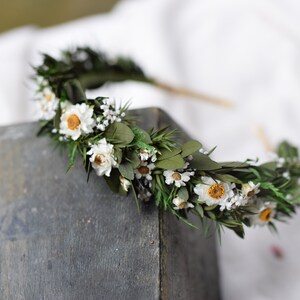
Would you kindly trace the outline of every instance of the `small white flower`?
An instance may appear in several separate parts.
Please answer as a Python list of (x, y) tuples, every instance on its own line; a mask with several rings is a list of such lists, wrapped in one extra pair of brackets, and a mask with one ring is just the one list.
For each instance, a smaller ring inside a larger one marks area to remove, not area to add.
[(103, 111), (101, 116), (96, 119), (97, 123), (96, 124), (97, 129), (104, 131), (108, 125), (112, 124), (115, 122), (121, 122), (123, 117), (125, 116), (125, 113), (121, 113), (121, 109), (116, 109), (115, 102), (114, 100), (107, 98), (106, 98), (102, 100), (102, 105), (100, 105), (101, 110)]
[(45, 87), (43, 91), (43, 96), (41, 100), (39, 101), (40, 109), (40, 119), (45, 120), (50, 120), (54, 118), (56, 113), (56, 108), (57, 110), (59, 101), (49, 87)]
[(235, 184), (231, 183), (223, 182), (216, 180), (211, 179), (213, 178), (207, 177), (201, 177), (203, 184), (197, 184), (194, 189), (194, 192), (199, 196), (198, 200), (201, 202), (205, 202), (208, 206), (219, 205), (220, 205), (222, 209), (226, 208), (227, 207), (231, 207), (231, 205), (226, 203), (231, 201), (231, 200), (234, 195), (233, 188), (235, 188)]
[(272, 202), (263, 202), (262, 200), (258, 200), (256, 204), (256, 207), (254, 212), (256, 212), (256, 214), (250, 215), (249, 218), (251, 225), (257, 225), (262, 226), (267, 224), (272, 220), (276, 213), (276, 203)]
[(135, 170), (135, 175), (137, 179), (142, 179), (140, 178), (145, 177), (148, 181), (152, 180), (152, 178), (151, 174), (153, 169), (155, 169), (155, 165), (152, 163), (148, 164), (147, 162), (141, 162), (140, 166)]
[(119, 177), (121, 186), (122, 187), (124, 191), (128, 192), (129, 188), (131, 185), (130, 181), (125, 178), (122, 176)]
[(144, 177), (149, 181), (153, 180), (151, 175), (152, 171), (155, 167), (155, 165), (153, 163), (149, 164), (146, 162), (142, 162), (139, 167), (135, 170), (135, 175), (137, 179), (142, 179), (140, 178)]
[(255, 185), (252, 181), (247, 182), (249, 183), (242, 184), (242, 190), (241, 188), (242, 195), (246, 198), (251, 198), (260, 192), (259, 188), (260, 184), (259, 183)]
[(92, 145), (90, 150), (86, 154), (91, 155), (90, 160), (92, 164), (92, 166), (95, 170), (97, 175), (100, 176), (104, 175), (109, 177), (112, 167), (117, 167), (118, 165), (114, 157), (114, 152), (113, 145), (107, 142), (105, 138), (103, 138), (96, 144)]
[(163, 174), (165, 177), (165, 183), (169, 185), (175, 183), (173, 184), (177, 187), (186, 186), (186, 184), (190, 179), (191, 176), (194, 176), (195, 173), (193, 171), (191, 172), (185, 171), (187, 172), (182, 172), (170, 170), (167, 170), (163, 172)]
[(106, 126), (103, 124), (99, 124), (95, 127), (98, 127), (96, 128), (102, 131), (105, 131)]
[(140, 151), (139, 155), (141, 160), (143, 161), (147, 161), (150, 156), (150, 151), (146, 149), (144, 149)]
[(287, 179), (289, 180), (290, 178), (290, 173), (291, 172), (287, 171), (283, 173), (282, 176)]
[(139, 154), (140, 158), (143, 161), (147, 161), (150, 157), (151, 159), (151, 161), (154, 162), (157, 160), (156, 155), (157, 151), (155, 148), (154, 150), (142, 149)]
[(220, 211), (224, 211), (225, 209), (229, 210), (233, 209), (232, 208), (233, 203), (230, 201), (225, 201), (221, 203), (220, 204)]
[(95, 122), (93, 118), (93, 108), (89, 106), (84, 103), (80, 104), (72, 105), (68, 103), (62, 104), (62, 110), (63, 112), (60, 119), (61, 120), (60, 125), (60, 131), (59, 129), (60, 134), (71, 137), (73, 140), (77, 140), (81, 136), (93, 132), (93, 127), (95, 126)]
[(174, 198), (173, 201), (172, 201), (175, 206), (174, 209), (177, 210), (183, 209), (186, 208), (193, 208), (194, 206), (193, 204), (189, 202), (184, 200), (178, 196)]
[(199, 148), (199, 152), (206, 155), (210, 152), (204, 150), (202, 147), (200, 150)]
[(230, 201), (231, 205), (235, 207), (244, 206), (248, 204), (249, 202), (249, 198), (244, 196), (244, 195), (239, 192), (240, 193), (238, 193), (232, 197)]

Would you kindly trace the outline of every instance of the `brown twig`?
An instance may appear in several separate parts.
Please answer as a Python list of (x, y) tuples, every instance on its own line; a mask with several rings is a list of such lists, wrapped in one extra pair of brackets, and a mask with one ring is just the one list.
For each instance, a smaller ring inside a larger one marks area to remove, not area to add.
[(261, 126), (257, 126), (256, 130), (257, 134), (258, 137), (267, 152), (274, 152), (274, 148), (271, 143), (265, 131)]
[(166, 83), (157, 80), (153, 80), (153, 84), (159, 88), (168, 92), (183, 96), (189, 97), (195, 99), (208, 102), (209, 103), (217, 105), (220, 105), (227, 108), (230, 108), (234, 106), (233, 102), (224, 99), (218, 98), (208, 95), (196, 92), (185, 88), (172, 86)]

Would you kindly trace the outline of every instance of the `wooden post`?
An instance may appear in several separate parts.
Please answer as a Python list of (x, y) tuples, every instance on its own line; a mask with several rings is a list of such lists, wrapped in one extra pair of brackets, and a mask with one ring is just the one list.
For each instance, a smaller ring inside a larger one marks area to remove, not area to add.
[[(216, 251), (214, 238), (205, 239), (201, 230), (195, 230), (180, 222), (172, 215), (159, 212), (154, 203), (143, 204), (139, 215), (132, 196), (126, 198), (113, 194), (102, 179), (93, 174), (86, 184), (86, 174), (79, 160), (67, 175), (67, 155), (54, 148), (48, 137), (36, 138), (38, 127), (37, 123), (31, 123), (0, 128), (0, 299), (53, 299), (57, 300), (78, 299), (139, 299), (143, 300), (162, 299), (215, 300), (220, 298)], [(174, 123), (167, 115), (158, 109), (147, 109), (138, 111), (145, 128), (164, 126), (169, 124), (173, 127)]]

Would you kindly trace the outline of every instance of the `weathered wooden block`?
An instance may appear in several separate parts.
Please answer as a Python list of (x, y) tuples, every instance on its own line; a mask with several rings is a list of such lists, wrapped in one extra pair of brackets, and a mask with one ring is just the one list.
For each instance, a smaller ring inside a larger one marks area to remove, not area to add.
[[(0, 299), (53, 299), (57, 300), (78, 299), (185, 299), (214, 300), (219, 298), (217, 257), (214, 238), (205, 239), (201, 231), (192, 229), (178, 221), (174, 216), (159, 212), (153, 203), (142, 205), (141, 214), (137, 210), (132, 196), (126, 198), (113, 194), (102, 179), (93, 174), (87, 184), (84, 170), (79, 163), (66, 175), (67, 157), (54, 148), (49, 138), (35, 138), (39, 126), (35, 123), (0, 128)], [(147, 109), (138, 111), (145, 128), (174, 125), (167, 115), (157, 109)]]

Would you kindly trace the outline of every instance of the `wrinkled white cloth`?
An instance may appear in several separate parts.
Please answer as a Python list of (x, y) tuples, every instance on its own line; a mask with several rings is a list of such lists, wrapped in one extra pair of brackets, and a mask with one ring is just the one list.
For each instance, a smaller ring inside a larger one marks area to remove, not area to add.
[[(274, 146), (284, 138), (300, 147), (299, 133), (300, 127), (300, 100), (300, 5), (298, 1), (260, 0), (154, 0), (134, 1), (122, 1), (112, 12), (75, 21), (47, 29), (38, 29), (34, 27), (25, 27), (0, 35), (0, 125), (4, 125), (35, 120), (33, 84), (28, 78), (32, 73), (30, 65), (39, 64), (41, 51), (56, 55), (63, 48), (81, 45), (96, 46), (112, 56), (118, 54), (127, 55), (134, 58), (148, 74), (164, 81), (235, 101), (236, 107), (230, 110), (168, 94), (153, 87), (135, 83), (125, 83), (106, 86), (100, 90), (91, 92), (91, 96), (110, 96), (124, 101), (131, 100), (132, 108), (152, 106), (159, 106), (165, 110), (192, 136), (202, 141), (208, 149), (218, 144), (214, 157), (218, 160), (243, 160), (247, 158), (266, 157), (264, 148), (256, 133), (257, 126), (263, 127)], [(286, 224), (278, 224), (279, 236), (273, 235), (266, 229), (246, 230), (246, 240), (241, 240), (229, 231), (225, 231), (219, 251), (223, 300), (280, 300), (284, 299), (295, 300), (300, 299), (300, 287), (298, 283), (300, 264), (298, 257), (300, 250), (300, 218), (296, 216)], [(274, 246), (282, 248), (283, 255), (280, 259), (271, 250)]]

